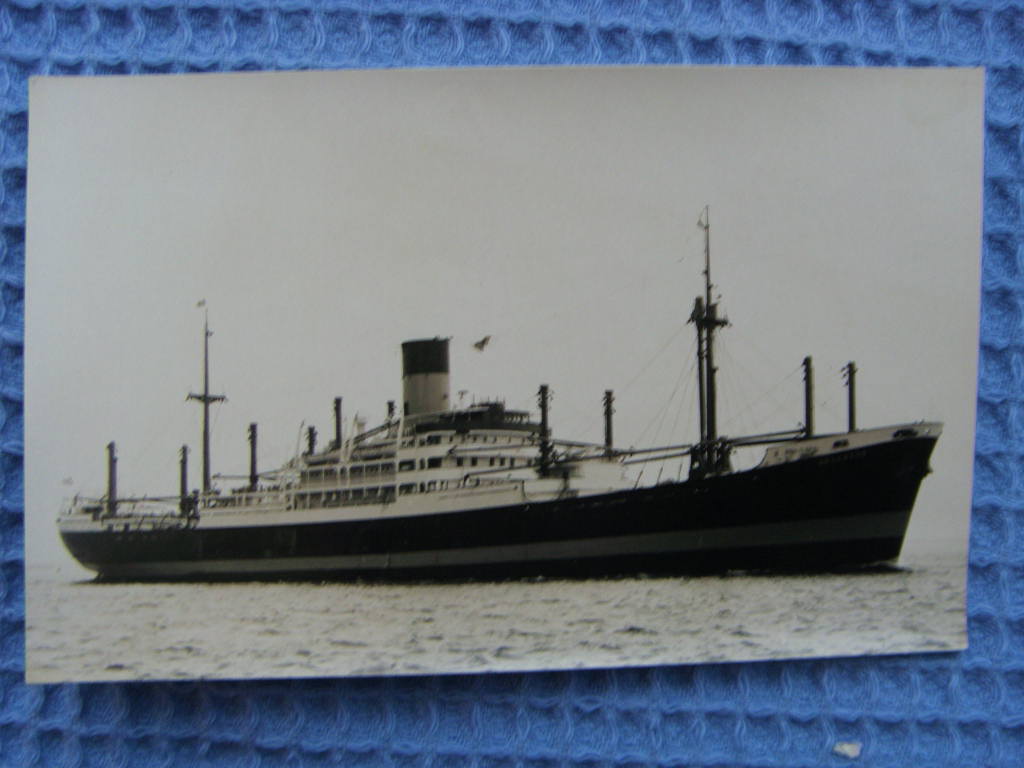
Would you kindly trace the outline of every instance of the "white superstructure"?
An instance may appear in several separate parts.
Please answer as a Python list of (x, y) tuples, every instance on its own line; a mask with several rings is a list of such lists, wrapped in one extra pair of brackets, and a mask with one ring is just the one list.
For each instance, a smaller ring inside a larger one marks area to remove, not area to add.
[[(462, 411), (420, 414), (399, 419), (315, 453), (304, 453), (279, 470), (262, 475), (256, 487), (245, 487), (203, 498), (196, 527), (230, 527), (402, 517), (461, 511), (608, 492), (633, 487), (618, 457), (605, 457), (600, 446), (569, 447), (559, 453), (560, 460), (557, 471), (544, 478), (538, 472), (539, 425), (530, 422), (528, 412), (506, 410), (502, 403), (478, 403)], [(161, 505), (159, 500), (120, 501), (118, 525), (143, 526), (180, 524), (176, 506), (169, 498)], [(90, 503), (97, 514), (66, 516), (62, 524), (88, 528), (100, 523), (104, 507), (101, 500), (79, 501), (74, 511), (83, 512)]]

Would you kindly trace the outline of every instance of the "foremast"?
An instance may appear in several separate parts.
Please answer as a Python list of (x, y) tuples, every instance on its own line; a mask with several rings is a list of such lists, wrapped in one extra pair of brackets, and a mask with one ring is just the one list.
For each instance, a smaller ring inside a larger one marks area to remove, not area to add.
[(698, 401), (700, 432), (700, 440), (690, 451), (690, 477), (697, 478), (725, 473), (731, 470), (729, 458), (730, 447), (717, 433), (717, 411), (716, 368), (714, 360), (714, 336), (717, 329), (728, 324), (727, 319), (718, 317), (718, 303), (712, 297), (713, 286), (710, 270), (710, 236), (709, 207), (705, 206), (697, 225), (704, 231), (704, 244), (705, 266), (703, 272), (705, 283), (704, 295), (696, 297), (689, 321), (695, 325), (697, 333)]
[(211, 490), (210, 448), (210, 407), (212, 403), (223, 401), (227, 398), (223, 395), (211, 395), (209, 389), (209, 339), (212, 334), (208, 325), (208, 313), (205, 307), (205, 299), (198, 304), (204, 308), (204, 345), (203, 368), (203, 393), (188, 393), (187, 400), (199, 401), (203, 407), (202, 438), (202, 463), (203, 481), (202, 492), (205, 497)]

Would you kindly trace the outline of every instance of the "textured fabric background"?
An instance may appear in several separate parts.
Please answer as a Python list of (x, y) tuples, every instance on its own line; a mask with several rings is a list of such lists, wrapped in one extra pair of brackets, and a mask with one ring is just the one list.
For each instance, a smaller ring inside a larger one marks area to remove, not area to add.
[[(699, 766), (1007, 766), (1024, 764), (1024, 429), (1024, 350), (1020, 338), (1024, 282), (1021, 245), (1021, 132), (1024, 115), (1024, 9), (1012, 3), (810, 0), (544, 0), (327, 3), (291, 0), (278, 9), (247, 0), (179, 3), (59, 0), (51, 4), (0, 2), (0, 535), (0, 766), (202, 766), (441, 765), (461, 766), (677, 764)], [(296, 68), (641, 63), (784, 65), (983, 65), (988, 67), (980, 384), (969, 590), (969, 651), (954, 655), (439, 678), (180, 684), (28, 686), (23, 685), (22, 470), (22, 361), (27, 113), (27, 78), (34, 74), (167, 73)], [(832, 753), (836, 741), (861, 741), (864, 751), (857, 761)]]

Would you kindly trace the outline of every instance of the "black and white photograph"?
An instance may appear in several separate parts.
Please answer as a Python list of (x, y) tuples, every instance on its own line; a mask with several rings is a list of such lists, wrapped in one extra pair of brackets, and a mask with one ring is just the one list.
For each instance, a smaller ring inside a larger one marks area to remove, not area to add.
[(26, 680), (33, 682), (398, 675), (611, 667), (958, 650), (966, 646), (965, 591), (976, 395), (980, 269), (983, 72), (970, 69), (751, 69), (628, 67), (299, 72), (130, 77), (38, 77), (31, 80), (26, 252), (25, 387)]

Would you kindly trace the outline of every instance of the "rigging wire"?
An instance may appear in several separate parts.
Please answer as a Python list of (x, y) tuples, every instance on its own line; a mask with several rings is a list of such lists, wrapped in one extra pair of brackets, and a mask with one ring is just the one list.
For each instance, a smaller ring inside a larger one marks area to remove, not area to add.
[(657, 428), (652, 438), (651, 442), (656, 445), (662, 443), (661, 439), (662, 431), (666, 424), (667, 420), (667, 414), (672, 411), (674, 401), (682, 386), (684, 386), (684, 380), (689, 378), (686, 369), (680, 370), (680, 372), (669, 398), (664, 407), (656, 417), (658, 419)]
[[(617, 399), (628, 392), (662, 355), (680, 333), (685, 330), (685, 326), (678, 326), (627, 383), (616, 391)], [(581, 419), (580, 422), (570, 424), (570, 426), (584, 423), (582, 419), (586, 419), (585, 429), (578, 433), (567, 430), (566, 434), (587, 434), (603, 421), (603, 415), (598, 409), (588, 410), (585, 416), (579, 409), (573, 408), (570, 404), (569, 409), (575, 413), (576, 417)], [(692, 341), (688, 357), (693, 359), (695, 351), (696, 341)], [(643, 432), (650, 428), (650, 423)], [(692, 361), (691, 368), (695, 365)], [(637, 443), (642, 442), (638, 438)]]
[(694, 377), (695, 361), (691, 359), (691, 363), (685, 374), (686, 381), (680, 401), (679, 405), (676, 409), (676, 415), (671, 429), (669, 433), (670, 441), (674, 441), (679, 434), (677, 430), (680, 418), (684, 412), (688, 414), (685, 426), (687, 432), (692, 422), (693, 413), (691, 389), (694, 382)]
[[(687, 431), (692, 426), (694, 406), (691, 389), (693, 385), (696, 362), (693, 358), (687, 369), (682, 374), (685, 382), (679, 404), (675, 407), (675, 417), (666, 441), (673, 442), (680, 438), (677, 428), (683, 413), (687, 414), (685, 426)], [(659, 466), (659, 473), (656, 485), (660, 480), (665, 467), (665, 460), (661, 460)], [(683, 463), (681, 459), (677, 476), (677, 480), (681, 475)], [(657, 434), (654, 441), (658, 441)], [(670, 406), (665, 406), (667, 411)]]
[[(752, 349), (758, 353), (763, 359), (771, 364), (771, 370), (777, 371), (781, 370), (777, 360), (771, 358), (764, 354), (758, 346), (749, 344), (742, 336), (734, 336), (732, 340), (741, 342), (746, 349)], [(732, 358), (732, 365), (751, 381), (760, 381), (765, 379), (765, 376), (755, 376), (746, 365), (743, 364), (740, 359)], [(772, 397), (773, 403), (777, 409), (788, 407), (789, 403), (783, 403), (777, 400)], [(802, 366), (799, 364), (790, 370), (789, 373), (802, 372)], [(770, 394), (774, 391), (774, 387), (769, 390), (761, 394)]]
[[(751, 401), (744, 411), (751, 411), (765, 400), (770, 400), (773, 406), (773, 410), (762, 415), (752, 426), (750, 431), (755, 432), (767, 422), (777, 417), (780, 413), (785, 414), (780, 418), (791, 423), (798, 420), (797, 409), (803, 407), (802, 390), (793, 379), (802, 379), (803, 369), (802, 364), (792, 369), (789, 373), (770, 388), (762, 393), (756, 400)], [(834, 398), (824, 398), (816, 397), (813, 404), (815, 409), (823, 411), (837, 424), (842, 424), (846, 418), (846, 411), (841, 409), (841, 403)], [(793, 397), (781, 402), (774, 396), (784, 385), (792, 385)], [(796, 398), (798, 391), (801, 395), (798, 403)]]
[[(754, 430), (745, 416), (750, 409), (739, 407), (743, 404), (748, 404), (755, 398), (742, 383), (755, 380), (748, 374), (741, 376), (735, 375), (737, 370), (746, 373), (733, 357), (727, 344), (720, 344), (720, 354), (724, 362), (721, 379), (725, 393), (724, 402), (727, 408), (723, 409), (724, 417), (723, 422), (729, 424), (728, 433), (735, 435), (744, 435), (753, 434)], [(730, 411), (726, 410), (730, 406), (736, 410)]]
[(172, 424), (178, 420), (176, 415), (172, 415), (168, 410), (168, 415), (159, 430), (153, 432), (147, 442), (137, 454), (136, 459), (140, 464), (140, 466), (145, 466), (148, 461), (149, 456), (158, 439), (162, 438), (169, 430)]
[(747, 414), (760, 405), (766, 400), (770, 400), (774, 408), (770, 411), (763, 413), (760, 418), (755, 418), (749, 429), (751, 433), (755, 432), (768, 420), (776, 417), (780, 412), (793, 410), (794, 405), (781, 403), (774, 397), (774, 393), (802, 372), (802, 366), (797, 366), (781, 379), (753, 399), (743, 408), (731, 415), (733, 419), (745, 418)]
[[(651, 417), (644, 427), (636, 437), (630, 444), (634, 445), (647, 443), (646, 437), (648, 433), (659, 421), (664, 419), (664, 408), (658, 408)], [(680, 376), (675, 383), (669, 397), (668, 402), (666, 407), (670, 405), (680, 381), (682, 374)], [(654, 440), (652, 437), (651, 444)]]
[[(742, 383), (756, 380), (748, 376), (724, 376), (724, 383), (727, 390), (727, 403), (744, 406), (727, 415), (732, 436), (757, 434), (759, 425), (754, 419), (752, 410), (758, 399), (751, 391), (752, 387), (744, 387)], [(755, 466), (762, 456), (757, 449), (752, 447), (734, 446), (731, 459), (734, 470), (745, 469)], [(735, 363), (726, 347), (723, 351), (723, 359), (727, 362), (729, 372), (734, 373), (736, 368), (743, 368)], [(760, 420), (774, 419), (775, 411)]]
[[(661, 430), (665, 423), (665, 414), (670, 410), (675, 397), (679, 392), (681, 383), (685, 382), (673, 426), (669, 434), (674, 436), (678, 420), (683, 410), (687, 409), (689, 415), (687, 421), (687, 427), (691, 425), (693, 416), (692, 410), (686, 407), (690, 404), (686, 402), (695, 378), (696, 366), (696, 338), (691, 343), (687, 358), (690, 362), (681, 370), (665, 407), (657, 412), (637, 437), (633, 444), (642, 444), (647, 433), (658, 420), (660, 415), (661, 420), (653, 441), (657, 443), (657, 436), (661, 434)], [(645, 469), (650, 462), (659, 460), (652, 458), (648, 461), (639, 462), (640, 469), (634, 487), (637, 487), (642, 480)], [(664, 467), (664, 460), (660, 460), (659, 480)], [(659, 352), (663, 351), (666, 343)]]
[(764, 343), (754, 343), (743, 333), (734, 329), (734, 332), (730, 334), (731, 343), (742, 347), (744, 351), (751, 351), (751, 359), (756, 355), (760, 362), (769, 366), (771, 370), (780, 370), (780, 365), (779, 358), (771, 356), (764, 351)]
[[(775, 407), (773, 412), (758, 420), (750, 431), (755, 431), (769, 419), (784, 411), (791, 414), (786, 420), (793, 421), (798, 409), (802, 407), (802, 398), (799, 405), (791, 398), (782, 403), (774, 396), (781, 385), (785, 383), (796, 374), (802, 374), (802, 365), (798, 365), (769, 389), (759, 395), (760, 400), (756, 402), (751, 401), (746, 410), (750, 410), (766, 398), (770, 399)], [(825, 398), (815, 397), (814, 407), (823, 411), (838, 424), (845, 424), (846, 414), (842, 400), (832, 397)], [(759, 346), (750, 344), (741, 336), (733, 336), (733, 340), (738, 340), (744, 343), (744, 347), (756, 351), (761, 358), (772, 363), (774, 368), (778, 368), (777, 361), (765, 355)], [(758, 377), (751, 375), (746, 367), (739, 360), (732, 358), (730, 364), (745, 374), (750, 381), (757, 381)], [(793, 392), (798, 392), (800, 388), (794, 387)], [(821, 391), (816, 389), (816, 394)]]
[[(172, 414), (168, 410), (168, 415), (160, 429), (152, 433), (143, 448), (133, 457), (133, 461), (137, 463), (139, 467), (154, 466), (150, 463), (149, 458), (158, 440), (163, 438), (169, 431), (171, 426), (178, 420), (177, 416)], [(173, 473), (170, 468), (172, 463), (176, 466), (178, 462), (166, 457), (160, 466), (167, 466), (168, 477), (174, 477)]]
[[(695, 414), (698, 409), (698, 404), (696, 401), (696, 387), (694, 383), (693, 371), (696, 366), (695, 361), (690, 371), (687, 388), (684, 392), (684, 401), (677, 413), (676, 423), (678, 423), (679, 418), (684, 412), (686, 415), (682, 433), (676, 431), (676, 427), (674, 423), (672, 435), (686, 434), (693, 434), (695, 427), (694, 422)], [(677, 473), (677, 481), (681, 479), (683, 469), (685, 462), (685, 456), (679, 460), (679, 467)]]
[[(684, 329), (686, 327), (681, 325), (676, 328), (673, 332), (657, 350), (654, 354), (621, 389), (620, 391), (624, 393), (641, 377)], [(697, 342), (693, 342), (692, 347)]]
[[(816, 401), (828, 414), (836, 424), (844, 425), (844, 429), (847, 422), (847, 418), (848, 414), (845, 409), (845, 405), (846, 401), (841, 399), (837, 402), (835, 398), (831, 397)], [(844, 367), (839, 369), (841, 375), (844, 369)]]
[(657, 423), (658, 427), (651, 441), (652, 443), (657, 444), (660, 435), (665, 422), (665, 414), (670, 410), (676, 395), (679, 391), (684, 380), (691, 378), (690, 374), (695, 363), (691, 362), (691, 365), (681, 370), (670, 395), (665, 407), (657, 410), (651, 419), (636, 439), (635, 444), (643, 444), (648, 431)]

